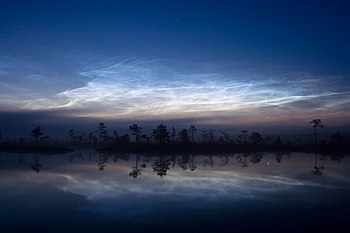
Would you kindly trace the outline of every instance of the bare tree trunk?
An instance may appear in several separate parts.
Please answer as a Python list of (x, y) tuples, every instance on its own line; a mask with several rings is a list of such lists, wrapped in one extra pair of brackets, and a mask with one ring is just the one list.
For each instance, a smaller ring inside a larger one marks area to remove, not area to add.
[(315, 144), (317, 145), (318, 144), (316, 131), (316, 127), (314, 128), (314, 132)]

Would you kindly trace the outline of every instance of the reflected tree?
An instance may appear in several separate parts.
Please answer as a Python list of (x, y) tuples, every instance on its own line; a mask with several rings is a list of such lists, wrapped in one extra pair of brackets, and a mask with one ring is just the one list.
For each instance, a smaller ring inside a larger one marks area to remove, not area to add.
[(245, 168), (248, 167), (249, 160), (248, 162), (247, 159), (249, 156), (249, 154), (247, 153), (243, 153), (239, 154), (236, 158), (238, 161), (238, 162), (242, 164), (241, 167)]
[(143, 169), (147, 167), (147, 163), (149, 162), (147, 158), (145, 160), (145, 156), (142, 156), (142, 162), (141, 166)]
[(195, 171), (195, 170), (197, 167), (195, 159), (195, 156), (193, 155), (191, 155), (190, 158), (188, 165), (188, 167), (190, 170), (191, 171)]
[(212, 168), (214, 166), (214, 162), (212, 156), (205, 156), (204, 154), (203, 158), (204, 156), (204, 166), (208, 166)]
[(223, 156), (220, 156), (221, 163), (220, 166), (224, 166), (228, 164), (230, 160), (230, 157), (227, 155)]
[(170, 160), (172, 168), (174, 168), (176, 166), (176, 162), (177, 156), (176, 155), (172, 155), (170, 158)]
[(71, 163), (75, 162), (74, 161), (75, 154), (70, 154), (68, 157), (69, 162)]
[(99, 153), (98, 168), (100, 171), (103, 171), (107, 165), (108, 157), (105, 155), (101, 155), (103, 154)]
[(189, 155), (182, 155), (179, 160), (178, 163), (179, 167), (183, 169), (183, 170), (187, 170), (188, 168), (189, 159)]
[(164, 177), (162, 176), (166, 176), (167, 172), (170, 168), (169, 167), (171, 163), (169, 159), (169, 158), (160, 155), (159, 158), (154, 161), (152, 165), (153, 172), (156, 172), (157, 176)]
[(281, 163), (283, 155), (284, 154), (280, 152), (276, 152), (275, 154), (275, 158), (277, 163)]
[(134, 178), (138, 178), (137, 177), (142, 174), (141, 173), (142, 169), (140, 168), (139, 168), (138, 164), (139, 160), (139, 156), (137, 155), (136, 157), (135, 166), (132, 167), (132, 171), (129, 173), (129, 177), (130, 176)]
[(323, 174), (323, 170), (326, 168), (323, 166), (318, 166), (318, 154), (315, 154), (314, 161), (314, 165), (313, 169), (314, 168), (311, 172), (315, 175), (321, 175)]
[(317, 135), (317, 128), (322, 128), (325, 126), (322, 123), (320, 119), (313, 119), (310, 123), (314, 129), (314, 138), (316, 146), (318, 144)]
[(264, 156), (260, 153), (253, 153), (250, 159), (250, 161), (254, 164), (260, 163), (263, 157)]
[(345, 154), (331, 154), (330, 156), (331, 160), (336, 161), (339, 163), (341, 162), (341, 161), (345, 156)]
[(38, 153), (36, 153), (35, 156), (34, 164), (31, 165), (31, 169), (37, 173), (40, 173), (40, 169), (42, 168), (42, 164), (40, 164), (38, 156)]

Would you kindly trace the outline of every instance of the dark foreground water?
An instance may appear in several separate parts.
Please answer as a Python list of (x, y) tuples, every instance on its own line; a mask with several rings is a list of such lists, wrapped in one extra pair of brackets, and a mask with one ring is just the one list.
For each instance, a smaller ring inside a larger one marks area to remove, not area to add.
[(269, 153), (253, 154), (235, 154), (228, 156), (183, 156), (165, 155), (159, 156), (125, 155), (107, 156), (87, 151), (62, 155), (8, 154), (0, 152), (0, 232), (350, 232), (350, 157), (342, 155), (324, 156), (319, 155), (295, 153), (287, 155)]

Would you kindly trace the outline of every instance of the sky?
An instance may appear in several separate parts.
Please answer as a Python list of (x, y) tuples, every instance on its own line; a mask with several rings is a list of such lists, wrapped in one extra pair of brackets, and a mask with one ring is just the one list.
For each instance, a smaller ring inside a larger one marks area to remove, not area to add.
[(160, 1), (64, 1), (31, 1), (3, 0), (0, 4), (0, 132), (26, 132), (39, 124), (54, 132), (74, 126), (81, 129), (92, 127), (102, 120), (114, 126), (127, 128), (129, 124), (135, 122), (146, 125), (156, 125), (164, 122), (182, 127), (193, 124), (214, 129), (222, 127), (239, 130), (243, 128), (281, 130), (287, 131), (299, 127), (310, 127), (309, 121), (315, 118), (321, 118), (326, 126), (339, 130), (350, 129), (350, 14), (350, 4), (346, 1)]

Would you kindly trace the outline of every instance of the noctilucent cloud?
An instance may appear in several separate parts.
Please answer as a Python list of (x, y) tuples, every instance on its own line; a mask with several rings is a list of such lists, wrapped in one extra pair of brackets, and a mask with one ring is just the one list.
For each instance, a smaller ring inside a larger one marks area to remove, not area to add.
[[(350, 122), (350, 26), (349, 3), (344, 1), (155, 1), (42, 1), (2, 1), (0, 11), (0, 112), (26, 115), (36, 111), (55, 113), (55, 119), (72, 118), (121, 121), (134, 120), (185, 120), (189, 123), (208, 125), (287, 125), (292, 122), (303, 124), (316, 117), (334, 125), (348, 126)], [(15, 124), (14, 119), (7, 119)]]

